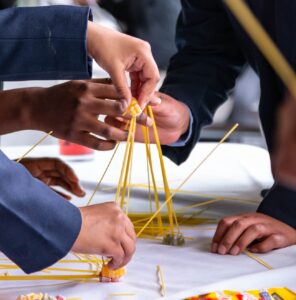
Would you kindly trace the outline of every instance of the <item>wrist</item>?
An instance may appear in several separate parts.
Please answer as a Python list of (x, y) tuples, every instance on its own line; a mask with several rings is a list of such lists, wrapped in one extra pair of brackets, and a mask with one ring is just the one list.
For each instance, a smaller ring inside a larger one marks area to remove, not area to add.
[(97, 44), (101, 46), (102, 43), (101, 38), (101, 28), (92, 22), (90, 21), (88, 21), (87, 32), (87, 50), (88, 54), (91, 58), (98, 57), (97, 49), (100, 47), (96, 47)]
[(28, 88), (23, 90), (23, 98), (22, 107), (24, 108), (22, 112), (21, 119), (22, 119), (23, 129), (39, 130), (43, 131), (47, 129), (43, 128), (41, 120), (42, 120), (42, 111), (44, 108), (42, 100), (45, 98), (42, 96), (42, 92), (46, 89), (42, 88)]

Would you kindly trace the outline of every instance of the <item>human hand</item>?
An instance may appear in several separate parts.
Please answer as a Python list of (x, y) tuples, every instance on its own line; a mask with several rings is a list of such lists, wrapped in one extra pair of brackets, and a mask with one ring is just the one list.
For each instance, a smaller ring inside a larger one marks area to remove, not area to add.
[(114, 202), (110, 202), (106, 203), (100, 204), (80, 208), (82, 219), (82, 226), (78, 237), (71, 250), (78, 253), (103, 255), (112, 259), (108, 264), (111, 269), (117, 269), (124, 266), (129, 262), (135, 251), (136, 235), (132, 224), (130, 220), (120, 209)]
[(244, 251), (247, 247), (251, 252), (258, 253), (264, 253), (276, 249), (285, 247), (296, 244), (296, 230), (288, 225), (276, 219), (260, 213), (250, 213), (225, 218), (220, 221), (213, 239), (211, 251), (214, 253), (225, 255), (226, 254), (237, 255)]
[[(165, 94), (158, 92), (156, 92), (154, 96), (151, 97), (151, 102), (149, 103), (152, 107), (153, 112), (158, 131), (160, 142), (164, 145), (168, 145), (173, 143), (179, 140), (179, 139), (188, 129), (190, 121), (190, 115), (188, 107), (183, 103)], [(126, 124), (126, 120), (121, 117), (116, 117), (108, 116), (105, 121), (110, 125), (121, 129), (125, 128)], [(136, 142), (143, 142), (143, 137), (141, 128), (137, 127), (135, 137)], [(155, 143), (153, 128), (149, 127), (150, 143)], [(144, 124), (143, 120), (146, 120), (144, 114), (141, 115), (142, 120), (138, 123)]]
[[(143, 108), (153, 94), (160, 77), (157, 67), (152, 55), (150, 46), (147, 42), (97, 25), (92, 22), (88, 22), (87, 37), (87, 48), (90, 56), (94, 58), (99, 65), (109, 73), (121, 99), (125, 99), (129, 104), (131, 99), (132, 95), (137, 98), (141, 107)], [(131, 81), (131, 90), (129, 89), (125, 75), (125, 71), (129, 72)]]
[[(71, 168), (61, 160), (56, 158), (23, 158), (20, 162), (31, 174), (34, 177), (45, 183), (46, 185), (51, 186), (59, 186), (63, 188), (67, 191), (79, 197), (82, 197), (86, 194), (79, 184), (79, 180), (72, 168)], [(71, 196), (65, 194), (54, 189), (52, 189), (66, 199), (70, 201)]]
[(280, 108), (278, 112), (277, 121), (277, 131), (276, 137), (275, 150), (271, 157), (273, 174), (277, 182), (281, 183), (292, 188), (296, 189), (296, 161), (295, 157), (296, 149), (296, 101), (289, 95)]
[[(126, 101), (122, 101), (118, 100), (118, 94), (113, 85), (109, 84), (111, 80), (101, 79), (86, 81), (71, 81), (48, 88), (39, 88), (23, 89), (27, 96), (24, 105), (28, 111), (26, 119), (26, 128), (40, 130), (47, 132), (53, 130), (53, 136), (97, 150), (110, 150), (116, 145), (116, 141), (125, 141), (128, 135), (127, 131), (116, 128), (98, 120), (99, 115), (121, 116), (128, 106)], [(107, 140), (100, 139), (92, 134), (100, 136)]]

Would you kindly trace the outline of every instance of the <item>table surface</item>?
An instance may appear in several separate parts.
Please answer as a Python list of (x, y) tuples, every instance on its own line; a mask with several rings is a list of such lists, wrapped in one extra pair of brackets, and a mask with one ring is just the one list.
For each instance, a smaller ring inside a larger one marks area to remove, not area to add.
[[(156, 269), (157, 263), (161, 266), (166, 287), (167, 299), (180, 299), (190, 295), (220, 289), (236, 289), (265, 288), (273, 286), (287, 286), (292, 289), (296, 289), (296, 246), (278, 250), (259, 256), (275, 268), (269, 270), (243, 254), (237, 257), (216, 255), (209, 252), (211, 239), (213, 235), (215, 224), (199, 226), (193, 229), (182, 230), (185, 236), (190, 238), (183, 247), (175, 247), (162, 245), (159, 241), (138, 239), (137, 250), (132, 262), (127, 266), (128, 273), (121, 283), (69, 282), (0, 282), (0, 299), (10, 300), (15, 299), (18, 294), (32, 292), (47, 292), (53, 294), (62, 294), (68, 297), (79, 297), (84, 300), (103, 299), (156, 299), (160, 297)], [(203, 215), (217, 221), (224, 216), (239, 213), (255, 211), (260, 201), (260, 190), (270, 187), (273, 181), (270, 170), (270, 166), (268, 153), (263, 149), (251, 146), (234, 144), (223, 144), (194, 175), (190, 180), (174, 198), (175, 208), (223, 196), (224, 200), (208, 206)], [(79, 206), (85, 205), (90, 195), (107, 164), (113, 152), (96, 152), (92, 161), (70, 161), (69, 163), (78, 174), (87, 193), (85, 199), (73, 199), (73, 203)], [(194, 150), (188, 160), (182, 166), (177, 166), (165, 158), (165, 163), (171, 189), (176, 187), (216, 144), (200, 143)], [(98, 192), (94, 199), (94, 203), (113, 201), (124, 149), (124, 143), (119, 149), (101, 187), (102, 191)], [(136, 145), (134, 153), (134, 164), (132, 182), (138, 184), (147, 184), (145, 152), (143, 145)], [(146, 189), (138, 187), (132, 190), (131, 203), (131, 210), (144, 211), (149, 206)], [(32, 152), (30, 156), (59, 156), (57, 146), (40, 146)], [(15, 158), (24, 153), (27, 148), (21, 147), (12, 147), (1, 149), (11, 158)], [(160, 170), (155, 164), (157, 182), (161, 185)], [(118, 293), (131, 294), (130, 296), (111, 296)]]

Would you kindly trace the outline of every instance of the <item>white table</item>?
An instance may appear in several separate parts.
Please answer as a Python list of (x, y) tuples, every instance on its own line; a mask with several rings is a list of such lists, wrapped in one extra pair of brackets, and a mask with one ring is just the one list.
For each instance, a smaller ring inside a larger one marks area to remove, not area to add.
[[(156, 273), (156, 264), (161, 265), (167, 291), (167, 299), (180, 299), (191, 294), (226, 288), (238, 289), (263, 288), (274, 286), (287, 286), (292, 289), (296, 289), (296, 246), (275, 251), (260, 256), (276, 269), (269, 271), (262, 266), (245, 255), (235, 257), (214, 255), (209, 252), (210, 242), (214, 231), (204, 230), (185, 230), (185, 235), (193, 238), (183, 247), (174, 247), (161, 245), (158, 241), (138, 240), (136, 253), (132, 261), (128, 266), (128, 273), (122, 282), (109, 284), (93, 283), (77, 283), (27, 282), (29, 288), (3, 290), (9, 283), (0, 283), (0, 299), (13, 300), (17, 294), (33, 291), (46, 291), (53, 294), (59, 293), (69, 297), (80, 297), (85, 300), (104, 299), (156, 299), (160, 297)], [(243, 203), (235, 200), (219, 202), (209, 206), (204, 216), (216, 219), (227, 215), (255, 210), (260, 200), (260, 191), (271, 186), (272, 182), (268, 153), (263, 149), (246, 145), (224, 144), (215, 153), (198, 171), (186, 185), (183, 189), (202, 193), (211, 194), (210, 198), (220, 195), (237, 199), (251, 200)], [(88, 193), (84, 200), (74, 199), (74, 203), (78, 205), (84, 205), (106, 165), (112, 153), (108, 152), (96, 153), (94, 161), (78, 162), (70, 162), (71, 166), (75, 169)], [(176, 187), (194, 167), (212, 148), (214, 144), (199, 144), (192, 153), (189, 159), (182, 166), (178, 167), (165, 158), (165, 163), (171, 188)], [(122, 145), (103, 183), (102, 188), (111, 188), (106, 192), (100, 192), (96, 194), (94, 203), (113, 200), (123, 154), (124, 145)], [(146, 167), (145, 154), (143, 145), (136, 145), (134, 156), (137, 168), (133, 172), (133, 183), (146, 183), (145, 173)], [(147, 192), (144, 188), (132, 192), (132, 210), (142, 210), (148, 206)], [(180, 207), (193, 203), (204, 201), (203, 197), (194, 196), (182, 193), (175, 196), (175, 206)], [(30, 156), (58, 156), (58, 149), (54, 146), (39, 146)], [(2, 149), (11, 159), (20, 156), (26, 149), (19, 147)], [(128, 297), (111, 297), (115, 293), (131, 293), (135, 295)], [(160, 183), (160, 172), (156, 171)], [(17, 283), (10, 283), (14, 287)], [(21, 282), (17, 285), (25, 285)]]

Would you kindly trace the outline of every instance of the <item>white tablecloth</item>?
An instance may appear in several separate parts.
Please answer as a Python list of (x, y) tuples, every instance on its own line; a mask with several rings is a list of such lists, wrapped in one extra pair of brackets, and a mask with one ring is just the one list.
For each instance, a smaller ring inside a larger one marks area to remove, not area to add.
[[(184, 234), (193, 239), (186, 242), (185, 247), (174, 247), (161, 245), (159, 241), (141, 240), (137, 241), (137, 250), (132, 262), (127, 266), (128, 274), (121, 283), (106, 284), (90, 282), (84, 283), (22, 282), (14, 283), (0, 282), (0, 299), (7, 300), (14, 299), (17, 294), (33, 291), (44, 291), (54, 294), (59, 293), (69, 297), (80, 297), (85, 300), (104, 299), (156, 299), (160, 297), (155, 265), (160, 264), (167, 290), (167, 299), (180, 299), (191, 294), (226, 288), (231, 289), (238, 289), (263, 288), (274, 286), (287, 286), (292, 289), (296, 289), (296, 246), (271, 252), (260, 256), (276, 269), (270, 271), (244, 254), (236, 257), (211, 254), (209, 250), (213, 230), (203, 230), (200, 225), (198, 230), (185, 230)], [(251, 211), (255, 211), (260, 199), (260, 193), (262, 189), (270, 187), (272, 183), (268, 153), (260, 148), (244, 145), (224, 144), (215, 153), (198, 171), (184, 187), (183, 190), (198, 192), (202, 194), (210, 194), (207, 199), (222, 195), (233, 200), (222, 201), (208, 206), (204, 216), (216, 219), (230, 214)], [(83, 199), (74, 199), (74, 203), (78, 205), (84, 205), (112, 154), (111, 152), (101, 152), (95, 154), (95, 160), (82, 162), (74, 162), (70, 163), (79, 175), (89, 194)], [(166, 159), (165, 163), (171, 188), (175, 188), (185, 177), (212, 148), (214, 144), (199, 144), (192, 153), (189, 159), (182, 166), (178, 167)], [(124, 146), (122, 144), (101, 187), (108, 190), (97, 192), (94, 203), (113, 200), (123, 154)], [(146, 163), (143, 145), (136, 145), (133, 175), (132, 183), (146, 183)], [(148, 206), (147, 193), (145, 189), (132, 190), (131, 209), (136, 211), (143, 210)], [(174, 199), (176, 207), (204, 201), (205, 197), (183, 193), (179, 193)], [(56, 146), (45, 147), (39, 146), (30, 156), (55, 156), (59, 154)], [(12, 158), (20, 156), (26, 149), (22, 148), (7, 148), (2, 150)], [(117, 297), (110, 295), (119, 293), (134, 294), (129, 296)], [(30, 288), (11, 288), (29, 283)], [(161, 186), (160, 173), (157, 170), (157, 180)], [(248, 202), (236, 201), (232, 199), (248, 200)], [(5, 290), (8, 286), (12, 287)]]

